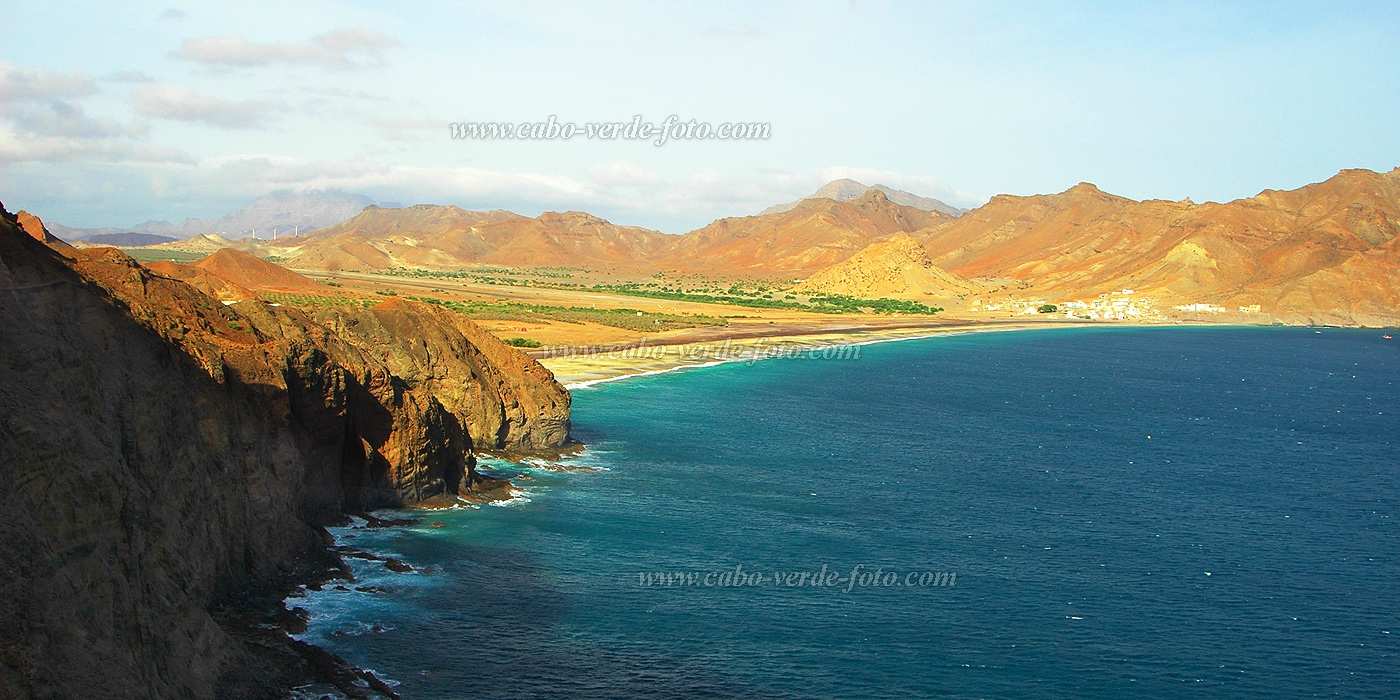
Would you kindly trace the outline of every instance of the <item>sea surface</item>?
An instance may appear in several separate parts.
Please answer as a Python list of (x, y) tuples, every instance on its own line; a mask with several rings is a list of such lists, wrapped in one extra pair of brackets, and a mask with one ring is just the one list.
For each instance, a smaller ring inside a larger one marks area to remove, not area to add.
[(396, 575), (377, 562), (354, 560), (357, 582), (289, 600), (314, 614), (306, 638), (390, 680), (404, 698), (1400, 698), (1400, 343), (1370, 329), (1075, 329), (973, 334), (861, 346), (858, 358), (741, 362), (591, 386), (573, 393), (575, 434), (589, 450), (562, 463), (485, 464), (525, 487), (523, 496), (507, 504), (424, 514), (409, 528), (337, 528), (340, 542), (404, 560), (418, 571)]

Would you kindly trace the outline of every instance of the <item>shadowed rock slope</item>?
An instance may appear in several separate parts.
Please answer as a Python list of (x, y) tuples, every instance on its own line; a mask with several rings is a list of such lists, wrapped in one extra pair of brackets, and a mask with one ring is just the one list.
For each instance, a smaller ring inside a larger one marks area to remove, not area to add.
[(444, 318), (434, 309), (404, 302), (364, 311), (401, 334), (361, 348), (300, 311), (250, 301), (228, 306), (183, 282), (153, 273), (114, 249), (59, 252), (23, 232), (7, 212), (0, 224), (0, 506), (0, 549), (0, 698), (124, 697), (169, 698), (281, 697), (288, 685), (315, 677), (307, 661), (329, 655), (291, 652), (297, 643), (249, 643), (248, 625), (231, 624), (225, 610), (259, 591), (277, 591), (335, 562), (325, 553), (322, 526), (349, 511), (455, 496), (482, 497), (501, 486), (474, 474), (471, 426), (490, 432), (486, 445), (558, 449), (567, 439), (567, 395), (544, 370), (509, 348), (464, 335), (465, 321)]

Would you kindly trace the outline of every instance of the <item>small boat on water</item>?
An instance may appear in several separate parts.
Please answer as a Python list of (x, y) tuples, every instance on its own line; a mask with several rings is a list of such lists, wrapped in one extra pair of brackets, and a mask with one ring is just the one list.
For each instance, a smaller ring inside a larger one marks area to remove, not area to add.
[(1392, 336), (1387, 334), (1382, 336), (1383, 339), (1392, 339)]

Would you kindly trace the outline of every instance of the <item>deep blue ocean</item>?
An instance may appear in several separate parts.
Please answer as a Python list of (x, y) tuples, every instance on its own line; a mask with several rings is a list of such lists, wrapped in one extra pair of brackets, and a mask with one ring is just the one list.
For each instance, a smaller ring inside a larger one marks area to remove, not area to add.
[[(861, 346), (857, 360), (784, 359), (723, 365), (602, 384), (574, 392), (574, 434), (590, 448), (564, 465), (596, 469), (558, 472), (543, 464), (486, 463), (524, 487), (526, 496), (501, 506), (422, 513), (412, 527), (334, 530), (341, 542), (403, 559), (419, 571), (395, 575), (376, 562), (353, 561), (361, 587), (380, 586), (388, 592), (326, 590), (288, 601), (315, 615), (304, 637), (392, 680), (405, 698), (1175, 698), (1400, 697), (1400, 343), (1370, 329), (1057, 329), (973, 334)], [(647, 574), (694, 574), (696, 585), (665, 584)]]

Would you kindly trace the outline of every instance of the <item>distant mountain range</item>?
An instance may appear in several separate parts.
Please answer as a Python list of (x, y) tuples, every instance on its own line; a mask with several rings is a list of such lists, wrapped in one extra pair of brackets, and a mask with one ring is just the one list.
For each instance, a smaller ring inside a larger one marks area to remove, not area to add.
[(760, 215), (776, 214), (791, 210), (807, 199), (822, 198), (843, 201), (859, 198), (871, 190), (883, 192), (890, 201), (900, 205), (941, 213), (956, 217), (966, 212), (967, 210), (951, 206), (939, 200), (916, 195), (879, 184), (868, 186), (851, 179), (839, 179), (826, 184), (811, 195), (802, 200), (776, 205), (762, 211)]
[(1266, 190), (1258, 195), (1222, 204), (1155, 200), (1137, 201), (1106, 193), (1085, 182), (1058, 194), (1025, 197), (1002, 195), (957, 219), (914, 233), (939, 268), (965, 278), (1014, 280), (1039, 294), (1060, 298), (1092, 296), (1126, 288), (1163, 298), (1236, 307), (1260, 305), (1263, 311), (1288, 322), (1394, 325), (1400, 314), (1400, 174), (1400, 167), (1383, 174), (1364, 169), (1344, 170), (1328, 180), (1289, 191)]
[(573, 267), (640, 278), (660, 272), (782, 281), (808, 280), (802, 289), (866, 298), (886, 296), (931, 300), (1010, 294), (1051, 300), (1094, 299), (1127, 289), (1163, 304), (1209, 305), (1230, 310), (1258, 307), (1268, 316), (1289, 322), (1393, 325), (1400, 320), (1400, 171), (1344, 170), (1324, 182), (1223, 203), (1124, 199), (1084, 182), (1058, 194), (1026, 196), (1001, 195), (960, 216), (895, 202), (884, 190), (866, 187), (857, 198), (846, 197), (862, 184), (839, 180), (822, 189), (841, 197), (808, 197), (787, 208), (754, 216), (721, 219), (681, 236), (618, 225), (580, 211), (527, 217), (500, 210), (476, 212), (449, 206), (419, 205), (399, 210), (370, 206), (349, 219), (302, 236), (233, 242), (209, 235), (159, 246), (203, 251), (235, 246), (299, 269), (461, 269), (479, 265)]
[(203, 234), (217, 234), (231, 240), (251, 236), (255, 230), (258, 238), (271, 238), (275, 231), (278, 236), (308, 231), (339, 223), (357, 214), (367, 206), (374, 204), (374, 200), (361, 195), (341, 192), (317, 192), (297, 193), (282, 191), (259, 197), (246, 207), (216, 219), (187, 219), (178, 224), (161, 221), (150, 221), (127, 228), (72, 228), (50, 222), (46, 224), (52, 233), (62, 239), (72, 241), (83, 240), (110, 245), (149, 245), (153, 243), (129, 243), (120, 241), (133, 239), (97, 239), (98, 236), (141, 234), (155, 235), (180, 240)]
[(473, 212), (450, 206), (419, 205), (395, 210), (370, 207), (351, 219), (305, 236), (256, 243), (259, 249), (278, 256), (290, 267), (316, 269), (386, 269), (398, 267), (453, 268), (476, 264), (575, 267), (622, 273), (664, 270), (681, 272), (762, 277), (777, 275), (801, 276), (844, 260), (876, 240), (896, 232), (911, 232), (953, 219), (948, 215), (893, 203), (881, 191), (869, 190), (861, 198), (839, 201), (823, 198), (807, 198), (790, 210), (774, 214), (720, 219), (705, 227), (680, 236), (642, 228), (621, 226), (582, 212), (547, 213), (531, 218), (504, 211)]

